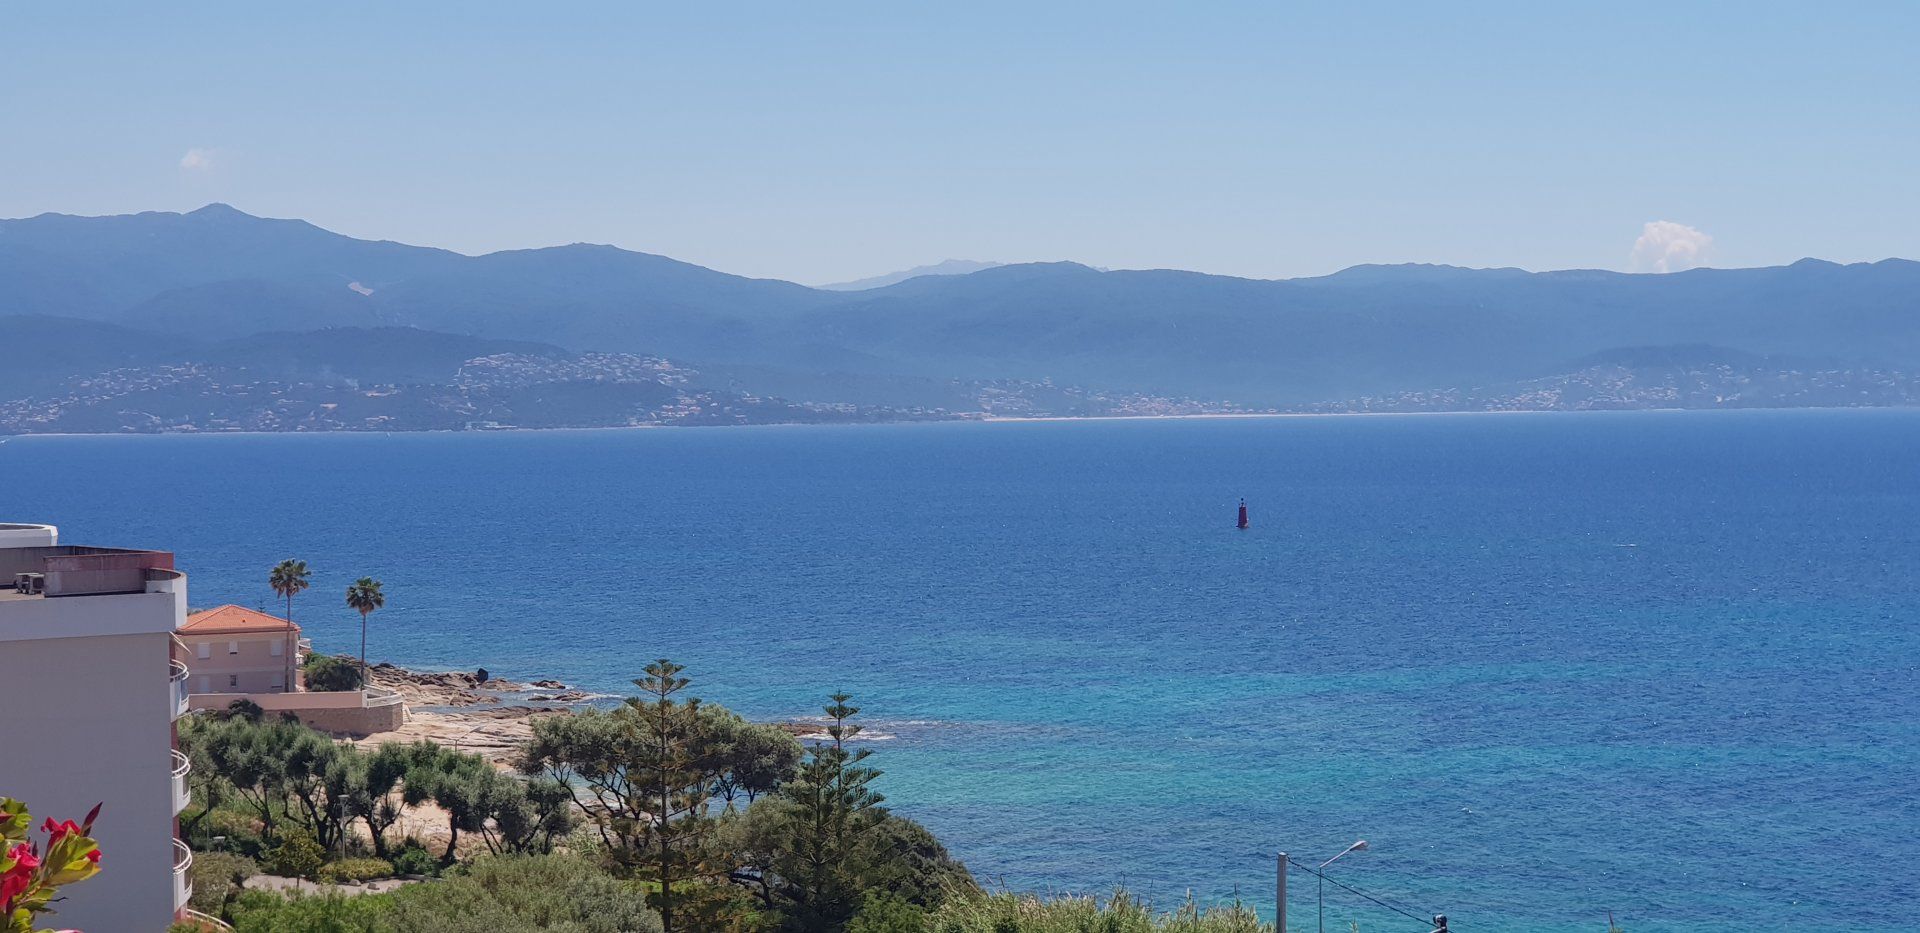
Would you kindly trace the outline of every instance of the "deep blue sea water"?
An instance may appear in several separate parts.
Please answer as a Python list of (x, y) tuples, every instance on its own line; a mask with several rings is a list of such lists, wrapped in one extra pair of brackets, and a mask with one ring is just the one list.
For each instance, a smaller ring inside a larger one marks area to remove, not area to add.
[[(362, 573), (383, 578), (389, 604), (373, 617), (372, 656), (415, 667), (475, 668), (617, 691), (655, 656), (688, 664), (699, 694), (760, 718), (810, 714), (834, 688), (855, 694), (872, 729), (890, 801), (930, 826), (983, 877), (1016, 888), (1099, 891), (1121, 883), (1169, 905), (1189, 890), (1209, 901), (1240, 896), (1270, 910), (1272, 853), (1319, 860), (1364, 836), (1372, 848), (1342, 860), (1332, 875), (1420, 912), (1446, 911), (1461, 931), (1602, 930), (1609, 909), (1629, 931), (1909, 928), (1920, 900), (1920, 412), (1855, 411), (1464, 416), (706, 429), (443, 435), (19, 438), (0, 444), (0, 518), (58, 522), (67, 541), (173, 549), (196, 603), (272, 604), (265, 570), (284, 555), (306, 558), (318, 576), (295, 610), (320, 649), (351, 650), (359, 628), (339, 593)], [(1417, 925), (1337, 890), (1328, 898), (1331, 929), (1412, 930)], [(1293, 928), (1312, 929), (1312, 888), (1295, 878)], [(1239, 496), (1254, 509), (1250, 531), (1231, 527)]]

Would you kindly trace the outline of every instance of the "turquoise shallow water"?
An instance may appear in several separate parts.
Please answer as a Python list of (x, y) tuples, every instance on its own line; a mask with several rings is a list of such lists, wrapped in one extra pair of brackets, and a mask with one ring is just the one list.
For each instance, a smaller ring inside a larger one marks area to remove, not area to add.
[[(1372, 846), (1335, 866), (1336, 877), (1471, 931), (1600, 929), (1610, 909), (1628, 930), (1853, 930), (1905, 926), (1920, 900), (1920, 412), (1759, 412), (1411, 417), (631, 431), (472, 435), (22, 438), (0, 444), (0, 517), (59, 522), (66, 540), (174, 549), (197, 605), (271, 603), (264, 570), (282, 555), (304, 556), (318, 577), (295, 611), (323, 650), (357, 646), (357, 625), (338, 594), (358, 574), (383, 577), (390, 602), (373, 620), (374, 659), (552, 677), (610, 692), (658, 655), (687, 663), (702, 695), (758, 717), (804, 716), (833, 688), (854, 692), (868, 713), (891, 801), (931, 826), (983, 876), (1013, 887), (1097, 891), (1122, 883), (1168, 903), (1185, 893), (1271, 906), (1271, 853), (1324, 858), (1361, 836)], [(1338, 891), (1328, 897), (1332, 929), (1411, 930), (1412, 923)], [(1311, 890), (1295, 879), (1293, 926), (1312, 920)], [(1253, 529), (1231, 528), (1240, 495), (1253, 505)]]

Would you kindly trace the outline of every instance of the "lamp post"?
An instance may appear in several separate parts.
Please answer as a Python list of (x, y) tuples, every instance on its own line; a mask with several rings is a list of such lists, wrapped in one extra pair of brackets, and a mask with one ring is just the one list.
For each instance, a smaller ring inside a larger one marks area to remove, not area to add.
[(1315, 872), (1318, 877), (1318, 924), (1320, 933), (1324, 933), (1324, 870), (1336, 861), (1348, 854), (1357, 851), (1362, 851), (1368, 849), (1368, 843), (1363, 839), (1355, 842), (1335, 856), (1322, 863)]

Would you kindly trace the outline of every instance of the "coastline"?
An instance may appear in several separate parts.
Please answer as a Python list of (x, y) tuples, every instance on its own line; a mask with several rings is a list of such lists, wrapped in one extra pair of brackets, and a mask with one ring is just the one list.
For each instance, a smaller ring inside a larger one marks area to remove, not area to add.
[(1193, 421), (1226, 420), (1551, 415), (1587, 415), (1826, 412), (1920, 412), (1920, 406), (1884, 405), (1857, 405), (1853, 406), (1800, 406), (1703, 408), (1661, 407), (1606, 409), (1504, 409), (1488, 410), (1223, 412), (1188, 414), (1087, 416), (984, 416), (953, 418), (824, 423), (814, 422), (780, 422), (686, 425), (656, 424), (534, 428), (517, 427), (481, 430), (424, 429), (383, 431), (363, 430), (312, 431), (100, 432), (95, 433), (45, 432), (0, 435), (0, 445), (16, 439), (43, 438), (220, 437), (312, 437), (394, 435), (508, 435), (669, 430), (726, 430), (760, 428), (814, 429), (821, 428), (875, 428), (914, 425), (1003, 424), (1070, 422)]
[(473, 672), (420, 672), (383, 662), (369, 667), (369, 681), (373, 686), (400, 693), (408, 712), (400, 729), (353, 738), (355, 744), (369, 748), (388, 742), (408, 743), (426, 740), (483, 756), (498, 767), (509, 767), (520, 746), (531, 739), (533, 719), (571, 714), (597, 696), (572, 689), (557, 680), (543, 679), (526, 683), (490, 678), (483, 683)]
[[(531, 740), (534, 720), (571, 715), (601, 700), (613, 699), (615, 695), (585, 692), (553, 678), (521, 682), (491, 677), (482, 682), (476, 673), (457, 671), (416, 671), (383, 661), (368, 668), (370, 685), (399, 693), (407, 708), (406, 720), (399, 729), (350, 738), (355, 745), (370, 749), (389, 742), (410, 743), (425, 740), (484, 757), (497, 768), (510, 771), (521, 746)], [(802, 740), (825, 738), (820, 723), (774, 722), (779, 727)]]

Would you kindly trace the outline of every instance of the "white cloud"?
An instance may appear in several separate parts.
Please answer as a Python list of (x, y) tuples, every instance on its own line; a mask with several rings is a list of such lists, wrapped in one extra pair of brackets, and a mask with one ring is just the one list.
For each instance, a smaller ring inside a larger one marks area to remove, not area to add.
[(1662, 273), (1682, 271), (1703, 265), (1714, 242), (1711, 236), (1693, 227), (1674, 222), (1662, 220), (1646, 223), (1632, 250), (1631, 265), (1632, 271)]
[(205, 172), (211, 170), (214, 166), (215, 150), (207, 148), (196, 148), (188, 149), (179, 162), (180, 169), (187, 171)]

